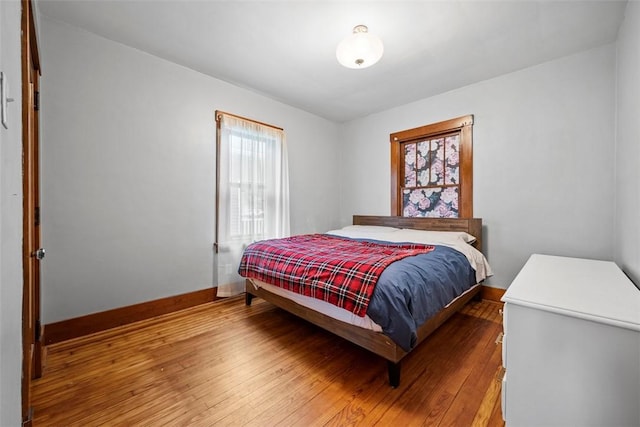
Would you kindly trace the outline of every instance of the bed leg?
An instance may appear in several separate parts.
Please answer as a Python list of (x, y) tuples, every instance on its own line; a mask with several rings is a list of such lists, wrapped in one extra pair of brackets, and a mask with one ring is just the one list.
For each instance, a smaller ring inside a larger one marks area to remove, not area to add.
[(245, 303), (247, 306), (251, 306), (252, 300), (254, 296), (248, 292), (246, 292), (245, 295)]
[(399, 386), (400, 378), (400, 362), (395, 363), (390, 361), (388, 361), (388, 369), (389, 383), (392, 388), (396, 388)]
[(482, 291), (478, 291), (472, 298), (472, 301), (477, 302), (481, 302), (482, 300)]

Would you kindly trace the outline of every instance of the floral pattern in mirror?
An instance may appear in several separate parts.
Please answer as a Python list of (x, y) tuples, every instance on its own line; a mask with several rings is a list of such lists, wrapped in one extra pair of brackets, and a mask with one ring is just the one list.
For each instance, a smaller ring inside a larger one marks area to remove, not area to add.
[(460, 138), (457, 134), (429, 140), (404, 144), (404, 176), (403, 199), (403, 216), (414, 217), (458, 217), (459, 211), (458, 205), (459, 199)]
[(457, 218), (459, 215), (458, 204), (459, 200), (458, 187), (451, 187), (437, 188), (431, 188), (408, 190), (403, 190), (403, 216), (410, 217), (426, 217)]
[(416, 161), (416, 144), (406, 144), (404, 148), (405, 154), (405, 172), (404, 174), (405, 180), (404, 187), (416, 187), (416, 173), (415, 169)]
[[(445, 138), (446, 163), (445, 184), (459, 184), (459, 167), (460, 163), (459, 148), (459, 135), (449, 137)], [(445, 163), (443, 160), (443, 166)]]

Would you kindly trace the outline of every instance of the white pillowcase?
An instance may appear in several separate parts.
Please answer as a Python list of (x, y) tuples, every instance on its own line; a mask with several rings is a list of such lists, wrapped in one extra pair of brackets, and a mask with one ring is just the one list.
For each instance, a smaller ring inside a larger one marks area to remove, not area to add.
[[(377, 235), (392, 233), (393, 239), (390, 241), (403, 241), (420, 243), (455, 242), (461, 240), (470, 244), (475, 242), (476, 238), (465, 232), (439, 231), (433, 231), (409, 229), (402, 229), (393, 227), (364, 225), (351, 225), (338, 229), (329, 231), (326, 233), (346, 237), (353, 237), (357, 238), (363, 235), (369, 236), (374, 234), (381, 240), (385, 240)], [(396, 240), (398, 239), (406, 239), (404, 240)]]
[(442, 231), (432, 231), (408, 229), (402, 229), (401, 233), (408, 238), (408, 241), (413, 241), (417, 239), (421, 241), (436, 242), (450, 242), (460, 240), (470, 244), (475, 242), (476, 238), (471, 234), (464, 232)]
[(392, 241), (394, 240), (390, 237), (402, 230), (393, 227), (377, 226), (369, 226), (351, 225), (343, 228), (329, 231), (326, 233), (329, 234), (348, 238), (363, 239), (388, 240)]
[(430, 231), (409, 229), (398, 229), (393, 227), (371, 226), (358, 226), (352, 225), (336, 230), (330, 230), (327, 234), (351, 238), (361, 238), (400, 243), (403, 242), (410, 242), (422, 244), (430, 244), (448, 246), (464, 254), (476, 272), (476, 280), (479, 282), (492, 275), (492, 270), (483, 254), (469, 244), (476, 240), (475, 237), (465, 232)]
[(398, 231), (401, 229), (399, 228), (385, 226), (365, 225), (348, 225), (339, 230), (352, 230), (360, 232), (387, 232)]

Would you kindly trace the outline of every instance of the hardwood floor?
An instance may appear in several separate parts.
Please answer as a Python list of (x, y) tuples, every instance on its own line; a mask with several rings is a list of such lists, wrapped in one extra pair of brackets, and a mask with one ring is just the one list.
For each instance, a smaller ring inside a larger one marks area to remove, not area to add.
[(349, 426), (354, 425), (503, 426), (500, 410), (500, 383), (501, 349), (494, 341), (501, 329), (500, 304), (486, 301), (471, 303), (455, 315), (403, 361), (400, 387), (393, 389), (387, 383), (387, 361), (274, 307), (260, 299), (255, 299), (251, 307), (245, 307), (243, 298), (238, 297), (206, 304), (167, 315), (49, 346), (43, 377), (33, 382), (34, 426), (162, 425)]

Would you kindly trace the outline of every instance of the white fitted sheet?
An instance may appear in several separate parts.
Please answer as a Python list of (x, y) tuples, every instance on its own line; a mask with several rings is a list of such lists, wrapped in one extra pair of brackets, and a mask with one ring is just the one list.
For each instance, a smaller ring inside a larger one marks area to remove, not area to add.
[(282, 288), (264, 282), (256, 279), (249, 279), (255, 288), (263, 288), (272, 293), (293, 301), (305, 307), (321, 313), (340, 321), (377, 332), (382, 332), (382, 328), (366, 315), (363, 317), (358, 316), (351, 312), (327, 302), (297, 293), (288, 291)]

